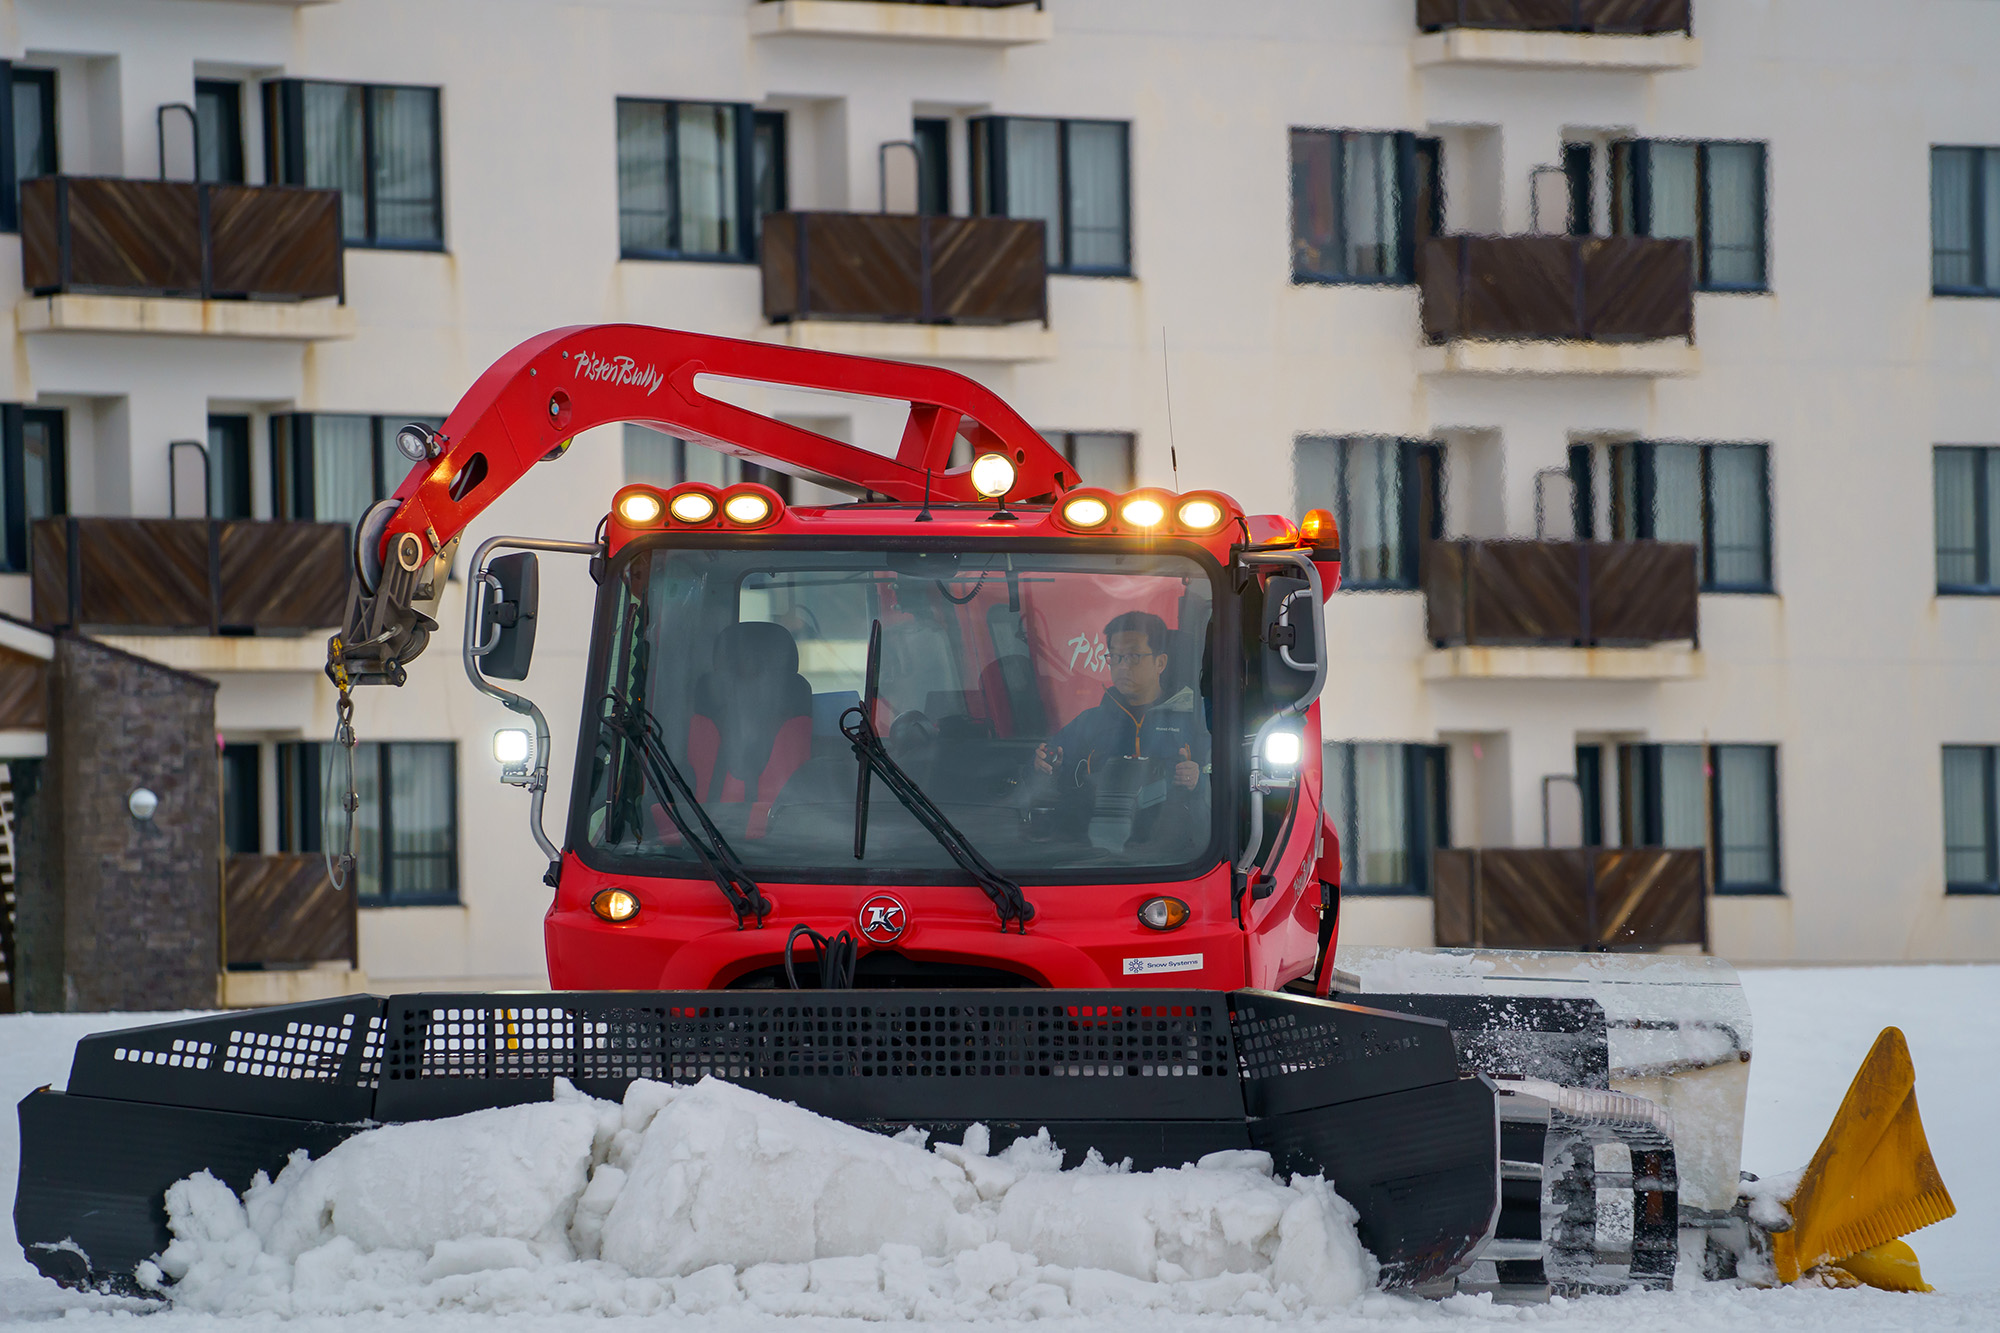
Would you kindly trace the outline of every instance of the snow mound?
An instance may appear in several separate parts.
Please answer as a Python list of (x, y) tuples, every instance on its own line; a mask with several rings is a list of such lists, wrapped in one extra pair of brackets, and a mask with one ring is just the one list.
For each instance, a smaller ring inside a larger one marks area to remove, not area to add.
[(1352, 1306), (1374, 1286), (1378, 1267), (1356, 1239), (1354, 1210), (1317, 1176), (1279, 1183), (1266, 1153), (1219, 1152), (1194, 1165), (1136, 1174), (1092, 1158), (1068, 1172), (1046, 1132), (993, 1153), (985, 1127), (928, 1150), (917, 1131), (887, 1139), (711, 1078), (689, 1087), (635, 1081), (621, 1105), (590, 1099), (559, 1083), (556, 1101), (363, 1131), (314, 1162), (299, 1152), (273, 1181), (260, 1174), (241, 1199), (206, 1171), (171, 1186), (166, 1201), (173, 1241), (141, 1277), (183, 1308), (238, 1316), (454, 1311), (633, 1314), (719, 1310), (882, 1319), (1029, 1318), (1112, 1308), (1280, 1316)]

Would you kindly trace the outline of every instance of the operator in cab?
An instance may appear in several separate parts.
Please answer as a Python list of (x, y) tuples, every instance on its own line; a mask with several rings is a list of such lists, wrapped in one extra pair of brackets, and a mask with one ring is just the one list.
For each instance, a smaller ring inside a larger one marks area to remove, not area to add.
[(1072, 719), (1035, 750), (1033, 788), (1043, 799), (1053, 795), (1056, 834), (1081, 835), (1104, 851), (1119, 852), (1135, 841), (1154, 845), (1195, 836), (1206, 842), (1207, 818), (1186, 818), (1205, 789), (1211, 747), (1195, 689), (1185, 684), (1168, 693), (1169, 630), (1159, 615), (1131, 610), (1112, 619), (1104, 629), (1111, 683), (1100, 702)]

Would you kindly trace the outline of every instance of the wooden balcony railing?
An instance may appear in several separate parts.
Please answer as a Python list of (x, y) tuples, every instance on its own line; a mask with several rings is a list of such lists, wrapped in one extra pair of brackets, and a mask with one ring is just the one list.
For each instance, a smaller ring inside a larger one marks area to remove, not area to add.
[(343, 961), (358, 968), (358, 922), (356, 896), (352, 889), (338, 890), (329, 883), (324, 857), (316, 852), (258, 855), (231, 854), (225, 861), (224, 918), (225, 967), (236, 968)]
[(1455, 27), (1511, 30), (1652, 35), (1691, 31), (1691, 0), (1416, 0), (1417, 25), (1426, 32)]
[(1581, 237), (1550, 235), (1480, 236), (1450, 235), (1427, 240), (1421, 252), (1420, 283), (1423, 329), (1430, 342), (1464, 339), (1640, 342), (1693, 336), (1692, 248), (1687, 240), (1631, 236)]
[(769, 214), (763, 219), (762, 262), (764, 314), (775, 323), (812, 318), (938, 324), (1000, 325), (1048, 318), (1044, 224), (1037, 219), (797, 212)]
[(1439, 947), (1503, 948), (1572, 951), (1642, 950), (1691, 944), (1707, 948), (1705, 853), (1699, 849), (1627, 848), (1438, 850), (1434, 855), (1434, 940)]
[(33, 294), (76, 293), (201, 298), (302, 300), (343, 295), (343, 275), (340, 194), (335, 190), (85, 177), (56, 176), (33, 179), (21, 185), (20, 222), (24, 287)]
[(300, 631), (336, 626), (344, 613), (350, 563), (349, 530), (346, 524), (291, 521), (69, 517), (39, 520), (32, 525), (30, 570), (33, 619), (40, 626), (195, 632)]
[(1424, 572), (1428, 636), (1435, 645), (1628, 646), (1698, 639), (1698, 583), (1694, 545), (1656, 542), (1442, 541), (1427, 545)]

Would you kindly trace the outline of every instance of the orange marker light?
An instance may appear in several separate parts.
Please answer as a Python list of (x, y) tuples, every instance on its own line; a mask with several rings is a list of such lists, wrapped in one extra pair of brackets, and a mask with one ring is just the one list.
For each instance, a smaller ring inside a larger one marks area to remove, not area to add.
[(1322, 508), (1316, 508), (1307, 512), (1299, 526), (1300, 537), (1304, 544), (1317, 548), (1338, 548), (1339, 536), (1336, 520), (1330, 511)]

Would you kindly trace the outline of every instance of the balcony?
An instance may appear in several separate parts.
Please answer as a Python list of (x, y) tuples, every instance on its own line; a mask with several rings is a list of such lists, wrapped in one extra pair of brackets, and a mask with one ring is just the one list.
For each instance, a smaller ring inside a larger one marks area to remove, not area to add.
[(1658, 680), (1699, 676), (1697, 555), (1694, 545), (1656, 542), (1444, 541), (1427, 545), (1422, 583), (1426, 597), (1427, 636), (1436, 647), (1423, 664), (1426, 678)]
[(337, 626), (344, 614), (350, 563), (348, 526), (344, 524), (285, 521), (68, 517), (35, 521), (32, 527), (30, 569), (33, 620), (40, 627), (213, 635), (294, 634)]
[(163, 333), (305, 340), (352, 336), (352, 314), (338, 303), (344, 287), (339, 192), (285, 187), (57, 176), (23, 182), (20, 202), (23, 284), (29, 295), (16, 314), (21, 332)]
[(797, 35), (844, 38), (866, 38), (996, 47), (1004, 47), (1047, 41), (1053, 36), (1052, 16), (1043, 10), (1042, 0), (760, 0), (750, 6), (750, 30), (753, 36), (770, 37)]
[(1047, 328), (1047, 273), (1043, 223), (1029, 219), (816, 212), (773, 213), (764, 219), (762, 254), (763, 309), (787, 343), (827, 350), (918, 359), (1039, 360), (1054, 356), (1053, 336)]
[(1419, 358), (1424, 374), (1578, 374), (1648, 376), (1684, 375), (1699, 369), (1693, 338), (1692, 246), (1685, 240), (1629, 236), (1581, 237), (1555, 235), (1474, 236), (1453, 234), (1428, 240), (1420, 253), (1421, 319), (1429, 346)]
[(1417, 0), (1416, 19), (1421, 32), (1412, 55), (1417, 67), (1466, 66), (1560, 69), (1620, 70), (1651, 73), (1692, 67), (1700, 62), (1699, 42), (1691, 35), (1691, 0)]
[(317, 854), (280, 853), (259, 855), (233, 854), (225, 859), (222, 924), (224, 965), (223, 1002), (228, 1008), (326, 998), (366, 988), (366, 979), (358, 974), (358, 918), (355, 892), (336, 890), (328, 880), (324, 856)]
[(1708, 948), (1705, 853), (1698, 849), (1628, 848), (1438, 850), (1435, 854), (1433, 899), (1435, 942), (1439, 947), (1579, 951), (1641, 951), (1688, 945)]

